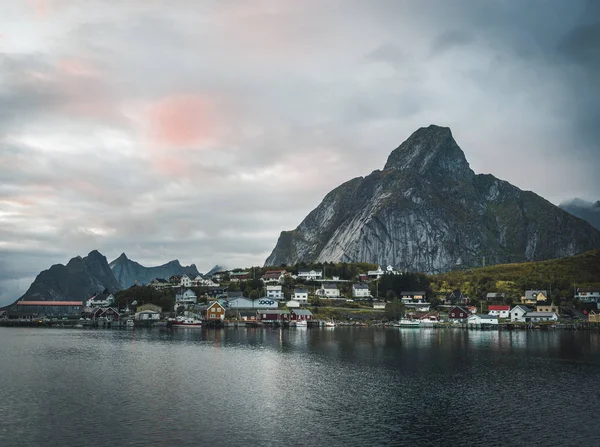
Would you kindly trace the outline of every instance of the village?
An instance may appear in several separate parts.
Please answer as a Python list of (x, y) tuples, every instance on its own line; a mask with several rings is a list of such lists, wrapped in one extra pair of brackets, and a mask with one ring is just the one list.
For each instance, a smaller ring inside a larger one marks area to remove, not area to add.
[[(556, 305), (547, 290), (524, 290), (518, 302), (513, 302), (503, 293), (491, 292), (476, 303), (458, 290), (439, 297), (426, 290), (410, 290), (378, 296), (380, 282), (391, 275), (409, 275), (394, 270), (391, 265), (384, 269), (379, 268), (356, 274), (354, 281), (336, 276), (325, 277), (323, 269), (300, 268), (293, 272), (282, 269), (265, 270), (257, 279), (255, 271), (243, 270), (221, 271), (208, 275), (174, 275), (168, 279), (156, 278), (145, 286), (136, 286), (116, 294), (105, 292), (77, 301), (19, 301), (9, 309), (0, 312), (0, 324), (5, 326), (26, 325), (48, 325), (110, 327), (170, 327), (193, 321), (206, 327), (249, 326), (363, 326), (499, 328), (545, 328), (595, 326), (600, 320), (600, 288), (578, 287), (573, 300), (579, 307)], [(134, 293), (149, 289), (172, 299), (158, 303), (143, 299), (136, 299)], [(248, 291), (251, 284), (260, 288)]]

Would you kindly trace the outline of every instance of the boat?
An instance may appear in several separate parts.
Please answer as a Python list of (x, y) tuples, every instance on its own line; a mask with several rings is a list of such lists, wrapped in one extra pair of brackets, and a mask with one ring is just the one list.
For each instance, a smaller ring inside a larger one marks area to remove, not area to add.
[(203, 321), (192, 318), (182, 317), (177, 317), (176, 319), (172, 321), (172, 327), (182, 327), (186, 328), (190, 327), (192, 328), (197, 327), (201, 327)]
[(334, 319), (327, 321), (325, 323), (325, 327), (335, 327), (336, 325), (336, 323), (332, 320)]
[(306, 320), (297, 320), (296, 323), (296, 327), (303, 327), (307, 328), (308, 326), (308, 324)]
[(134, 321), (132, 319), (128, 319), (126, 322), (126, 327), (134, 327)]
[(418, 320), (401, 319), (400, 321), (394, 324), (394, 327), (419, 327), (420, 325), (420, 321)]

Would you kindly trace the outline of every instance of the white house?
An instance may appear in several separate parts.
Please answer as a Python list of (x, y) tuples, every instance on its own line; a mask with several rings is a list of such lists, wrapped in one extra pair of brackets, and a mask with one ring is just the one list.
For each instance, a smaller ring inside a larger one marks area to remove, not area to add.
[(299, 269), (298, 272), (297, 278), (307, 280), (315, 280), (322, 279), (323, 275), (323, 274), (322, 270), (306, 269)]
[(178, 305), (195, 304), (197, 303), (197, 297), (195, 293), (191, 290), (190, 289), (186, 289), (185, 291), (178, 292), (176, 295), (176, 306)]
[(150, 320), (160, 320), (161, 316), (160, 312), (153, 311), (149, 310), (145, 310), (145, 311), (138, 312), (134, 315), (134, 319), (143, 321)]
[(268, 285), (266, 288), (266, 296), (267, 298), (271, 298), (277, 300), (279, 300), (284, 298), (283, 290), (281, 285)]
[(86, 301), (86, 306), (91, 308), (96, 307), (109, 307), (113, 305), (115, 298), (112, 294), (107, 294), (101, 293), (103, 294), (98, 294), (92, 297)]
[(339, 298), (340, 296), (339, 291), (336, 285), (332, 283), (326, 283), (322, 285), (321, 289), (317, 290), (317, 295), (318, 295), (329, 298)]
[(532, 310), (527, 307), (528, 306), (521, 305), (517, 305), (511, 309), (510, 314), (510, 318), (512, 322), (525, 322), (524, 315)]
[(368, 285), (364, 283), (358, 283), (353, 285), (352, 290), (352, 294), (354, 298), (366, 298), (370, 297), (370, 293)]
[(382, 301), (374, 301), (373, 304), (373, 309), (384, 310), (385, 310), (386, 304), (386, 302)]
[(585, 288), (577, 288), (575, 298), (576, 299), (582, 302), (590, 303), (594, 302), (595, 303), (600, 303), (600, 288), (591, 288), (587, 287)]
[(525, 314), (523, 318), (527, 322), (531, 322), (552, 321), (557, 321), (558, 317), (556, 313), (552, 312), (540, 312), (530, 311)]
[(498, 325), (498, 316), (493, 315), (477, 314), (473, 314), (468, 317), (467, 323), (471, 325), (480, 325), (485, 324)]
[(378, 270), (368, 271), (367, 275), (370, 277), (374, 277), (378, 279), (385, 274), (385, 270), (384, 272), (381, 268), (381, 266), (378, 266)]
[(192, 281), (189, 277), (189, 276), (185, 274), (181, 276), (179, 285), (182, 287), (191, 287), (192, 285)]
[(292, 299), (301, 303), (306, 304), (308, 300), (308, 290), (306, 289), (294, 289), (294, 293), (292, 297)]
[(292, 308), (299, 308), (300, 306), (300, 302), (296, 300), (291, 300), (286, 303), (286, 306), (291, 309)]
[(488, 308), (488, 315), (494, 316), (502, 318), (509, 318), (510, 314), (510, 306), (508, 305), (489, 305)]

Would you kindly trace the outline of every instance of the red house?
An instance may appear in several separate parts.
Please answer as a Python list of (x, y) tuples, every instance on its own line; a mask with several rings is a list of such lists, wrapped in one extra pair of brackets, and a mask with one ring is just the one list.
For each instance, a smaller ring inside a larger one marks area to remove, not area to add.
[(449, 312), (449, 320), (452, 322), (466, 322), (468, 318), (471, 313), (467, 308), (460, 306), (454, 306)]
[(488, 308), (488, 315), (498, 316), (500, 318), (509, 318), (510, 310), (510, 305), (489, 305)]
[(296, 308), (291, 310), (291, 320), (294, 321), (303, 320), (307, 320), (307, 321), (311, 320), (313, 315), (311, 311), (307, 309)]
[(260, 309), (262, 310), (258, 310), (257, 317), (258, 320), (264, 322), (276, 322), (289, 321), (290, 312), (286, 310)]

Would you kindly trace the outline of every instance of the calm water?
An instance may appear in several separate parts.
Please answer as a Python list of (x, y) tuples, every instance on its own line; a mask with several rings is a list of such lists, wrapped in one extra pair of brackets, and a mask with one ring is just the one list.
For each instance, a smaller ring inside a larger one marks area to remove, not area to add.
[(0, 328), (0, 446), (238, 445), (600, 445), (600, 335), (595, 333), (539, 332), (531, 333), (513, 332), (407, 329), (248, 329), (160, 331), (156, 329), (123, 331)]

